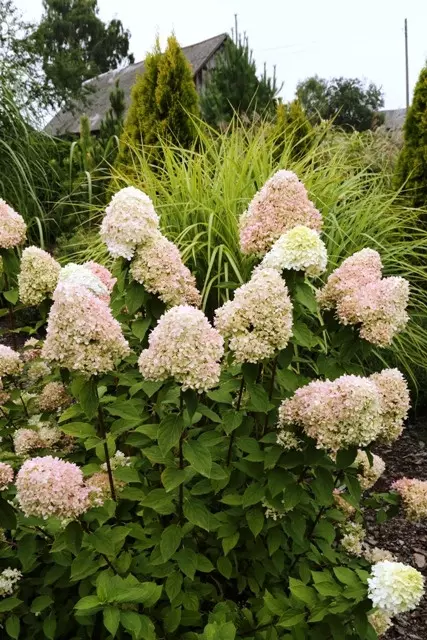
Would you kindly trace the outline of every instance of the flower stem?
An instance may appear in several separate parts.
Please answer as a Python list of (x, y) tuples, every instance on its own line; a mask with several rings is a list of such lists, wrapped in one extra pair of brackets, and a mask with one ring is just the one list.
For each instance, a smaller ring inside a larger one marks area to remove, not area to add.
[[(9, 325), (14, 350), (18, 349), (17, 348), (17, 337), (15, 331), (14, 333), (16, 327), (15, 320), (14, 312), (12, 303), (6, 300), (8, 309)], [(7, 292), (9, 289), (9, 281), (6, 272), (4, 274), (5, 288)]]
[(109, 480), (111, 496), (114, 502), (116, 500), (116, 494), (112, 472), (110, 458), (107, 441), (106, 440), (106, 431), (104, 418), (103, 411), (100, 404), (98, 407), (98, 421), (100, 434), (104, 442), (104, 450), (106, 461), (107, 471)]
[[(178, 516), (180, 523), (183, 518), (183, 495), (184, 491), (183, 482), (179, 486)], [(185, 431), (183, 431), (180, 437), (179, 442), (179, 468), (181, 471), (184, 467), (183, 446), (183, 442), (185, 434)], [(179, 410), (181, 416), (183, 409), (183, 394), (181, 388), (180, 393), (180, 401)]]
[[(230, 466), (231, 461), (232, 449), (234, 441), (235, 433), (235, 431), (233, 431), (230, 437), (228, 452), (227, 457), (227, 466)], [(242, 375), (241, 383), (236, 407), (236, 411), (239, 412), (240, 410), (243, 393), (244, 387), (244, 376)]]
[[(274, 389), (274, 385), (276, 372), (277, 368), (277, 356), (278, 358), (277, 354), (273, 361), (272, 366), (272, 370), (271, 374), (269, 392), (268, 397), (269, 401), (271, 401)], [(268, 421), (269, 415), (267, 411), (265, 418), (264, 424), (263, 431), (262, 435), (264, 435), (266, 430), (268, 426)]]

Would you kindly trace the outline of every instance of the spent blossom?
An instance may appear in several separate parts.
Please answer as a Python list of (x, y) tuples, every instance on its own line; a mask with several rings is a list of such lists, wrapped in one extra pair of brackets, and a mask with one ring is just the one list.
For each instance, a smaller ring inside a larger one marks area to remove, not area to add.
[(84, 484), (82, 471), (75, 464), (50, 456), (32, 458), (24, 463), (17, 475), (16, 483), (17, 491), (17, 499), (20, 507), (26, 516), (34, 516), (46, 519), (52, 515), (62, 520), (77, 518), (90, 507), (89, 499), (90, 489)]
[(384, 611), (379, 609), (368, 615), (368, 620), (371, 625), (374, 629), (379, 638), (386, 633), (393, 625), (391, 617)]
[(325, 271), (327, 263), (327, 250), (317, 231), (301, 225), (298, 225), (280, 236), (269, 251), (264, 257), (259, 268), (272, 268), (279, 271), (288, 270), (305, 271), (308, 276), (317, 276)]
[(184, 390), (188, 388), (194, 389), (200, 392), (210, 389), (218, 384), (220, 373), (220, 361), (223, 355), (223, 339), (216, 329), (212, 327), (202, 311), (190, 306), (181, 305), (172, 308), (163, 315), (149, 337), (149, 347), (141, 353), (138, 364), (142, 375), (148, 380), (163, 381), (170, 377), (181, 383)]
[(60, 443), (63, 435), (59, 429), (51, 425), (41, 423), (41, 425), (35, 429), (29, 428), (21, 428), (16, 430), (13, 435), (13, 440), (15, 453), (20, 456), (25, 456), (37, 449), (48, 449)]
[(296, 390), (294, 396), (282, 402), (279, 412), (279, 427), (285, 427), (289, 425), (297, 425), (311, 438), (317, 442), (317, 447), (328, 450), (333, 452), (353, 446), (366, 446), (376, 438), (380, 432), (381, 424), (380, 403), (376, 386), (371, 380), (354, 375), (344, 375), (333, 381), (325, 381), (315, 380)]
[(18, 583), (22, 577), (22, 573), (17, 569), (12, 569), (10, 566), (1, 572), (0, 577), (0, 597), (10, 596), (15, 590)]
[(236, 289), (233, 301), (227, 302), (215, 312), (215, 326), (224, 338), (228, 339), (229, 349), (233, 352), (236, 363), (250, 362), (255, 363), (272, 356), (278, 351), (286, 347), (292, 335), (292, 305), (285, 282), (277, 271), (273, 269), (263, 269), (255, 271), (249, 282)]
[(371, 564), (375, 564), (386, 560), (391, 561), (396, 561), (396, 558), (393, 553), (385, 549), (380, 548), (376, 547), (372, 547), (366, 546), (363, 552), (363, 557)]
[(0, 462), (0, 491), (4, 491), (13, 481), (14, 477), (14, 473), (13, 469), (10, 465), (6, 463)]
[(360, 523), (352, 522), (342, 523), (340, 527), (341, 534), (342, 536), (340, 541), (341, 545), (349, 555), (353, 555), (359, 557), (362, 555), (363, 549), (363, 542), (365, 538), (366, 532), (362, 525)]
[(370, 376), (377, 388), (380, 400), (382, 424), (380, 438), (383, 442), (392, 443), (401, 435), (404, 427), (404, 422), (407, 417), (410, 406), (410, 395), (408, 385), (403, 375), (399, 370), (395, 369), (385, 369)]
[(20, 300), (26, 305), (38, 305), (55, 290), (61, 268), (58, 262), (47, 252), (35, 246), (25, 248), (22, 254), (18, 284)]
[(309, 199), (306, 188), (293, 171), (279, 170), (269, 179), (251, 201), (246, 212), (240, 217), (240, 243), (243, 253), (254, 253), (258, 255), (264, 255), (278, 238), (288, 230), (301, 224), (319, 232), (322, 225), (322, 218), (320, 213)]
[(302, 450), (302, 442), (293, 432), (282, 429), (278, 431), (276, 442), (282, 447), (287, 451), (292, 450)]
[(384, 460), (380, 456), (371, 453), (372, 459), (372, 465), (366, 451), (362, 450), (358, 450), (354, 465), (359, 469), (358, 479), (362, 490), (366, 490), (370, 488), (374, 485), (384, 472), (386, 467)]
[(72, 370), (76, 370), (89, 375), (107, 372), (112, 370), (116, 361), (125, 357), (130, 353), (130, 348), (122, 333), (120, 325), (113, 317), (110, 309), (106, 303), (91, 293), (86, 287), (73, 285), (57, 288), (54, 294), (54, 302), (49, 315), (47, 327), (47, 336), (43, 346), (42, 355), (47, 361)]
[(143, 245), (137, 248), (135, 257), (131, 264), (130, 271), (133, 278), (138, 282), (144, 285), (145, 289), (151, 293), (157, 294), (162, 301), (168, 306), (174, 306), (184, 304), (199, 306), (201, 301), (200, 294), (196, 286), (195, 278), (184, 264), (179, 251), (175, 244), (169, 240), (158, 231)]
[(370, 578), (368, 578), (368, 595), (375, 607), (378, 607), (391, 615), (397, 615), (412, 610), (419, 604), (424, 593), (424, 579), (422, 574), (414, 568), (399, 562), (394, 562), (386, 560), (377, 563), (372, 566)]
[(71, 398), (63, 384), (59, 382), (49, 382), (43, 389), (37, 401), (38, 407), (40, 411), (49, 412), (55, 411), (59, 409), (67, 407), (72, 402)]
[(107, 208), (101, 227), (100, 234), (110, 253), (114, 257), (123, 257), (130, 260), (133, 256), (136, 247), (146, 242), (159, 227), (159, 218), (155, 211), (152, 201), (145, 193), (134, 187), (126, 187), (115, 194)]
[(410, 521), (417, 522), (427, 518), (427, 481), (412, 479), (404, 477), (394, 482), (391, 486), (392, 489), (398, 492), (401, 497), (406, 516)]
[(27, 227), (22, 216), (13, 210), (5, 201), (0, 198), (0, 249), (9, 249), (22, 244), (25, 240)]
[(23, 365), (19, 354), (11, 348), (4, 345), (0, 345), (0, 378), (9, 375), (17, 375), (22, 371)]

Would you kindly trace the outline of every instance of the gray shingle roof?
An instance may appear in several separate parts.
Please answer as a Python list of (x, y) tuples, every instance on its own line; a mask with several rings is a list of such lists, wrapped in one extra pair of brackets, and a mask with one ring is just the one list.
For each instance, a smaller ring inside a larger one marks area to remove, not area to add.
[(405, 122), (406, 114), (406, 108), (400, 108), (402, 109), (386, 110), (382, 110), (380, 113), (384, 115), (384, 125), (386, 129), (392, 131), (404, 129), (403, 128)]
[[(97, 131), (110, 106), (109, 95), (114, 87), (115, 81), (119, 80), (120, 88), (124, 90), (126, 106), (128, 109), (130, 102), (131, 89), (138, 75), (144, 73), (144, 60), (124, 68), (107, 72), (85, 83), (94, 90), (89, 96), (87, 105), (77, 105), (73, 112), (63, 109), (59, 111), (45, 127), (45, 131), (52, 135), (59, 136), (69, 133), (79, 133), (80, 116), (86, 114), (89, 118), (92, 131)], [(222, 45), (228, 36), (225, 33), (186, 47), (182, 49), (192, 68), (194, 77), (202, 69)]]

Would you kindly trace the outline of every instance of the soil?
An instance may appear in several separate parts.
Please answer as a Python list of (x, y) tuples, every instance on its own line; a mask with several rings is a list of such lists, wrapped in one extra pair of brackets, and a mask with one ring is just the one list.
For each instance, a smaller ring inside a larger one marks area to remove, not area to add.
[[(390, 447), (378, 447), (375, 452), (383, 458), (386, 464), (386, 471), (374, 487), (375, 492), (388, 491), (392, 482), (404, 476), (418, 479), (427, 480), (427, 417), (415, 420), (407, 426), (401, 437)], [(366, 518), (367, 540), (371, 545), (389, 550), (396, 556), (398, 560), (413, 566), (425, 575), (427, 585), (427, 522), (417, 523), (409, 522), (401, 515), (381, 524), (377, 524), (369, 512)], [(427, 595), (414, 611), (400, 616), (394, 619), (394, 625), (386, 634), (382, 636), (382, 640), (427, 640)]]

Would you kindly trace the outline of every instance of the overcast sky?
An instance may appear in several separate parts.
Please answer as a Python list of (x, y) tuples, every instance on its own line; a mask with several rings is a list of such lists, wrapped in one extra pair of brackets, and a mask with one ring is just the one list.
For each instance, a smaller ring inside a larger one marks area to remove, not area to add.
[[(260, 72), (265, 61), (271, 73), (276, 63), (278, 79), (285, 84), (281, 93), (286, 100), (292, 99), (298, 81), (315, 74), (327, 78), (336, 76), (357, 77), (372, 81), (383, 87), (386, 108), (399, 108), (405, 105), (404, 18), (408, 18), (409, 32), (409, 70), (411, 93), (419, 72), (427, 58), (427, 0), (361, 0), (349, 2), (345, 0), (214, 0), (210, 2), (196, 0), (97, 0), (103, 20), (119, 17), (132, 34), (131, 48), (137, 62), (151, 49), (158, 31), (163, 44), (172, 30), (183, 47), (229, 30), (234, 24), (234, 13), (238, 14), (239, 30), (247, 33)], [(42, 9), (42, 0), (14, 0), (28, 18), (39, 19)]]

